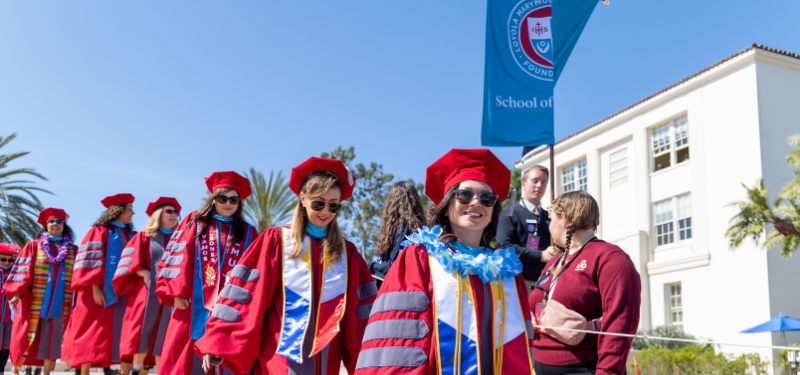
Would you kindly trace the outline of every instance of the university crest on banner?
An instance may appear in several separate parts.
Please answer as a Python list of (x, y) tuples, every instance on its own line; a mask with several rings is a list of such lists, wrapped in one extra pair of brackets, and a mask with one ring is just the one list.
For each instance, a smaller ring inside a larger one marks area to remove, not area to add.
[(552, 16), (552, 5), (531, 6), (529, 1), (521, 1), (512, 11), (509, 17), (508, 28), (509, 39), (518, 34), (517, 43), (512, 40), (509, 44), (518, 66), (530, 75), (535, 78), (547, 81), (553, 81), (554, 75), (554, 53), (551, 22)]

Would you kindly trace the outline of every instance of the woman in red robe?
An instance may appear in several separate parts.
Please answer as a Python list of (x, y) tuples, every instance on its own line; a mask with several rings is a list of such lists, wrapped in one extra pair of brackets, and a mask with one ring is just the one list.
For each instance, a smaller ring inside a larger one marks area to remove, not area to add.
[(510, 185), (510, 170), (488, 150), (453, 149), (429, 167), (426, 174), (425, 193), (436, 205), (429, 220), (429, 226), (408, 237), (403, 250), (388, 273), (371, 310), (356, 368), (356, 375), (387, 374), (405, 374), (532, 375), (531, 340), (533, 334), (525, 284), (521, 275), (522, 265), (513, 249), (494, 250), (488, 247), (495, 237), (502, 201), (506, 199)]
[(354, 178), (340, 161), (313, 157), (292, 170), (289, 186), (299, 197), (292, 224), (268, 229), (247, 250), (240, 262), (229, 274), (229, 281), (207, 324), (205, 336), (194, 345), (198, 355), (203, 355), (205, 369), (211, 370), (212, 365), (221, 365), (221, 369), (237, 374), (271, 374), (338, 375), (342, 362), (351, 374), (354, 370), (370, 308), (378, 291), (369, 269), (354, 245), (343, 237), (336, 220), (342, 202), (352, 195)]
[(113, 277), (125, 246), (135, 233), (132, 227), (131, 221), (134, 214), (132, 206), (135, 197), (129, 194), (118, 194), (104, 198), (101, 202), (107, 209), (96, 222), (84, 238), (76, 256), (74, 270), (72, 287), (76, 291), (72, 317), (64, 347), (68, 349), (67, 356), (72, 368), (80, 368), (82, 375), (88, 375), (91, 367), (107, 367), (121, 362), (119, 347), (122, 324), (127, 302), (124, 295), (117, 295), (112, 284)]
[(124, 249), (112, 282), (118, 295), (125, 295), (129, 302), (126, 308), (120, 345), (120, 353), (123, 358), (132, 358), (132, 373), (130, 367), (123, 363), (123, 375), (138, 375), (142, 373), (146, 357), (151, 357), (150, 361), (158, 364), (170, 315), (171, 309), (160, 304), (155, 293), (156, 280), (158, 265), (171, 236), (179, 221), (180, 206), (175, 198), (161, 197), (154, 202), (149, 203), (146, 212), (149, 218), (145, 228), (134, 236)]
[[(2, 310), (2, 315), (0, 318), (0, 368), (5, 367), (9, 358), (10, 350), (11, 337), (13, 322), (11, 319), (11, 311), (8, 305), (8, 298), (3, 294), (0, 303), (2, 303), (0, 310)], [(17, 245), (0, 243), (0, 283), (0, 287), (4, 286), (17, 256), (20, 249)], [(0, 375), (2, 375), (3, 371), (0, 371)]]
[(206, 323), (227, 280), (225, 274), (234, 268), (244, 251), (257, 236), (255, 228), (245, 222), (242, 213), (243, 200), (251, 194), (250, 181), (236, 172), (214, 172), (206, 181), (210, 194), (200, 209), (189, 214), (174, 233), (159, 264), (156, 293), (161, 303), (166, 306), (175, 307), (166, 332), (158, 372), (162, 374), (203, 375), (201, 360), (193, 353), (193, 343), (203, 335)]
[(77, 246), (72, 244), (73, 232), (66, 223), (67, 215), (62, 209), (48, 208), (39, 213), (38, 221), (44, 228), (40, 239), (29, 242), (23, 249), (18, 257), (2, 290), (3, 294), (10, 299), (9, 304), (19, 313), (14, 318), (14, 326), (11, 339), (11, 361), (17, 369), (24, 365), (31, 366), (44, 366), (44, 374), (50, 374), (51, 365), (61, 356), (64, 328), (67, 324), (72, 297), (71, 281)]

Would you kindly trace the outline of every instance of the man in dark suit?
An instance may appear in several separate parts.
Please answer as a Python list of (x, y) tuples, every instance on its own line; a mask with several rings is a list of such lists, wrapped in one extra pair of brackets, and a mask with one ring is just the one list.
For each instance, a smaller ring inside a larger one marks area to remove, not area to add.
[[(549, 219), (548, 212), (541, 207), (541, 199), (545, 194), (549, 178), (548, 168), (536, 165), (522, 173), (522, 199), (520, 203), (511, 205), (501, 213), (498, 225), (496, 240), (500, 248), (514, 248), (519, 255), (523, 266), (522, 275), (529, 287), (533, 285), (539, 277), (546, 264), (557, 252), (555, 248), (550, 245)], [(507, 214), (511, 209), (511, 215)]]

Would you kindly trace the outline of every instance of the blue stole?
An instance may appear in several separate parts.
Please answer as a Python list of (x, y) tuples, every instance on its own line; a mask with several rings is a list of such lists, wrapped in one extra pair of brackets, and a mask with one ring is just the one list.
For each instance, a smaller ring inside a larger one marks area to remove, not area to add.
[(318, 227), (313, 224), (309, 221), (307, 227), (307, 234), (311, 237), (315, 239), (323, 239), (327, 237), (327, 226), (322, 227)]
[[(59, 276), (57, 281), (53, 284), (54, 274), (54, 268), (52, 263), (48, 265), (49, 271), (48, 280), (41, 308), (41, 319), (44, 321), (54, 318), (61, 317), (63, 310), (64, 299), (65, 295), (64, 291), (65, 277), (65, 260), (56, 265), (59, 269)], [(59, 249), (55, 244), (51, 242), (51, 251)], [(51, 299), (54, 304), (51, 305)], [(56, 298), (52, 298), (54, 294)]]
[[(191, 338), (196, 341), (200, 339), (205, 333), (205, 327), (210, 315), (210, 311), (205, 308), (205, 301), (203, 289), (203, 272), (201, 260), (202, 254), (200, 240), (203, 236), (199, 236), (196, 241), (196, 254), (193, 287), (191, 328), (190, 328)], [(216, 249), (210, 250), (218, 252), (218, 260), (219, 270), (217, 277), (223, 277), (221, 272), (228, 247), (227, 242), (231, 240), (232, 224), (229, 231), (225, 247), (220, 250), (219, 223), (215, 222)], [(246, 251), (251, 242), (251, 232), (245, 224), (245, 229), (247, 233), (244, 247), (242, 251)], [(196, 233), (200, 232), (200, 224), (197, 220)], [(223, 280), (218, 278), (217, 283), (223, 283)], [(223, 221), (215, 218), (219, 215), (215, 214), (213, 216), (216, 220)], [(232, 222), (232, 218), (226, 221)], [(233, 244), (229, 247), (233, 249)]]
[[(2, 301), (0, 301), (2, 304), (2, 315), (0, 315), (0, 322), (5, 316), (7, 308), (8, 310), (7, 304), (8, 306), (8, 300), (5, 294), (2, 294)], [(11, 267), (7, 269), (0, 268), (0, 277), (2, 277), (2, 283), (4, 287), (4, 285), (6, 281), (6, 273), (10, 271)]]
[(115, 273), (121, 256), (122, 246), (122, 238), (123, 234), (121, 228), (117, 227), (116, 221), (113, 225), (109, 226), (109, 237), (106, 252), (106, 262), (104, 286), (105, 307), (108, 307), (117, 302), (117, 297), (112, 282)]

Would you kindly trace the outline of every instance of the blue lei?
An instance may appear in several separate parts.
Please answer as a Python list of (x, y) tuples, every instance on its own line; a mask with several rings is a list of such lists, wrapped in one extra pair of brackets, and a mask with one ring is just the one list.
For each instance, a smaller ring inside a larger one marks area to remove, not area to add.
[(438, 225), (430, 229), (426, 226), (416, 232), (406, 236), (406, 240), (400, 244), (405, 247), (415, 244), (424, 246), (429, 255), (438, 261), (447, 272), (457, 272), (463, 277), (470, 275), (477, 275), (484, 284), (489, 282), (513, 277), (519, 275), (522, 271), (523, 267), (518, 254), (512, 249), (499, 249), (495, 251), (488, 251), (476, 256), (469, 255), (464, 253), (451, 251), (447, 245), (438, 240), (443, 231)]

